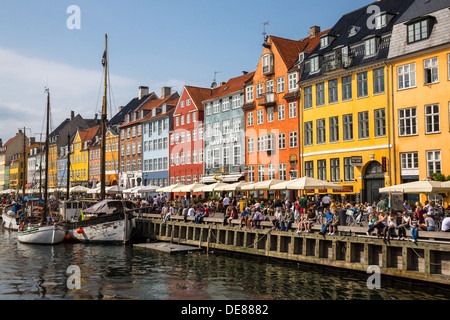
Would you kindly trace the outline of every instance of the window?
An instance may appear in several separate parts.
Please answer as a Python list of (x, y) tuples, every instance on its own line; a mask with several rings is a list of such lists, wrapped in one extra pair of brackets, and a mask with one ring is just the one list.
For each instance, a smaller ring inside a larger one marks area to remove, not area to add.
[(258, 165), (258, 182), (265, 181), (265, 166), (263, 165)]
[(351, 100), (352, 98), (352, 77), (351, 75), (342, 78), (342, 97), (343, 101), (346, 100)]
[(428, 134), (435, 133), (439, 133), (440, 131), (440, 118), (439, 107), (438, 103), (433, 105), (429, 105), (425, 106), (425, 115), (426, 133)]
[(276, 173), (275, 164), (268, 164), (268, 180), (274, 180), (276, 177)]
[(287, 167), (285, 163), (281, 163), (280, 165), (279, 163), (279, 180), (286, 181), (287, 179)]
[(277, 78), (277, 93), (284, 92), (285, 90), (285, 78), (283, 77), (279, 77), (281, 78)]
[(271, 107), (267, 108), (267, 122), (273, 122), (274, 120), (274, 107)]
[(322, 81), (322, 83), (316, 84), (316, 106), (321, 106), (325, 105), (325, 85)]
[(290, 73), (288, 77), (288, 88), (289, 92), (297, 90), (297, 74), (295, 71), (294, 73)]
[(230, 149), (229, 147), (225, 147), (224, 149), (223, 147), (223, 166), (227, 167), (228, 166), (230, 165)]
[(223, 99), (222, 104), (222, 111), (225, 112), (229, 110), (230, 110), (230, 100), (228, 98), (224, 98), (226, 99)]
[(327, 179), (326, 161), (327, 160), (319, 160), (317, 161), (317, 165), (318, 179), (321, 180), (326, 181)]
[(312, 161), (306, 161), (305, 164), (305, 176), (312, 178), (314, 178), (314, 162)]
[(354, 182), (354, 168), (352, 164), (351, 163), (351, 159), (349, 156), (348, 158), (344, 158), (344, 181), (349, 181)]
[(254, 117), (253, 110), (252, 112), (248, 112), (247, 115), (247, 126), (253, 126), (254, 124)]
[(256, 98), (262, 98), (264, 94), (264, 84), (262, 83), (260, 83), (256, 85)]
[(272, 80), (270, 80), (266, 82), (266, 101), (269, 102), (273, 102), (274, 100), (274, 81)]
[(406, 89), (415, 87), (416, 85), (415, 63), (405, 65), (397, 67), (398, 86), (398, 90)]
[(264, 110), (260, 109), (261, 110), (257, 110), (257, 124), (263, 124), (264, 122)]
[(386, 136), (386, 124), (385, 109), (378, 109), (374, 111), (375, 131), (375, 137), (382, 137)]
[(365, 40), (365, 56), (369, 56), (374, 55), (377, 53), (377, 38), (373, 38)]
[(441, 173), (441, 152), (440, 150), (436, 150), (434, 151), (427, 151), (426, 156), (427, 154), (427, 175), (428, 177), (432, 177), (433, 173)]
[(317, 56), (315, 57), (310, 59), (310, 73), (314, 73), (319, 71), (320, 67), (319, 66), (319, 56)]
[(311, 86), (304, 88), (304, 109), (308, 109), (312, 108), (312, 86)]
[(416, 135), (417, 133), (417, 112), (415, 106), (414, 108), (410, 108), (400, 109), (399, 112), (399, 135), (402, 136)]
[(429, 22), (427, 19), (420, 21), (414, 23), (407, 26), (408, 42), (409, 43), (411, 43), (425, 39), (429, 38)]
[(340, 182), (340, 159), (336, 158), (337, 159), (330, 159), (330, 181), (333, 182)]
[(325, 37), (320, 38), (320, 48), (323, 48), (329, 45), (329, 40), (328, 36), (323, 36)]
[(379, 29), (387, 25), (387, 14), (385, 13), (383, 13), (376, 16), (375, 21), (376, 28)]
[(273, 55), (271, 54), (264, 54), (262, 58), (262, 73), (264, 74), (268, 74), (273, 72)]
[(252, 166), (248, 166), (248, 182), (252, 182), (252, 184), (255, 180), (255, 168), (252, 164)]
[(294, 131), (289, 133), (289, 140), (290, 148), (296, 148), (298, 145), (297, 135), (298, 135), (297, 131)]
[(311, 121), (305, 123), (304, 131), (304, 142), (305, 146), (312, 146), (313, 144), (313, 122)]
[[(235, 109), (241, 107), (241, 96), (239, 95), (235, 95), (234, 97), (233, 95), (232, 102), (232, 108)], [(225, 99), (225, 101), (230, 101), (227, 99)]]
[(230, 121), (228, 120), (224, 120), (222, 123), (222, 130), (224, 135), (229, 134), (230, 132)]
[(253, 153), (255, 151), (254, 146), (254, 138), (248, 138), (247, 141), (247, 149), (248, 153)]
[(357, 75), (357, 94), (358, 98), (365, 97), (369, 96), (368, 95), (368, 85), (367, 72), (363, 72), (358, 74)]
[(345, 141), (349, 141), (353, 140), (353, 115), (351, 114), (347, 114), (349, 115), (343, 115), (343, 140)]
[(289, 103), (289, 118), (296, 118), (297, 116), (297, 102), (293, 102)]
[(250, 86), (246, 87), (246, 96), (247, 102), (252, 102), (254, 98), (253, 91), (253, 86)]
[(266, 134), (262, 136), (258, 137), (258, 151), (261, 152), (274, 151), (275, 149), (275, 134), (271, 133), (273, 134)]
[(369, 138), (369, 114), (366, 110), (366, 112), (362, 112), (358, 113), (358, 138), (361, 139), (365, 139)]
[(283, 120), (285, 120), (285, 105), (282, 105), (278, 106), (278, 113), (277, 117), (278, 121)]
[(373, 71), (373, 88), (374, 94), (384, 93), (385, 91), (385, 84), (384, 73), (384, 69), (382, 66), (381, 68), (375, 69)]
[(233, 121), (233, 132), (236, 133), (240, 132), (241, 128), (241, 119), (239, 118), (234, 118)]
[[(206, 106), (206, 115), (211, 115), (212, 113), (212, 108), (211, 103), (207, 103)], [(176, 119), (176, 126), (178, 126), (177, 117)]]
[[(215, 122), (213, 125), (213, 136), (216, 137), (220, 135), (220, 122)], [(183, 137), (183, 133), (182, 132), (182, 137)], [(183, 142), (183, 139), (182, 140), (181, 142)]]
[[(220, 101), (214, 101), (213, 104), (213, 114), (216, 114), (220, 112)], [(183, 123), (183, 118), (182, 121)]]
[(285, 149), (286, 147), (286, 134), (284, 133), (280, 133), (278, 136), (278, 148), (281, 149)]
[(339, 80), (336, 79), (328, 81), (328, 96), (329, 100), (328, 102), (329, 104), (338, 102), (338, 81)]
[(213, 167), (215, 168), (219, 168), (220, 166), (220, 149), (214, 149), (213, 152)]
[(431, 84), (436, 83), (439, 81), (438, 70), (438, 58), (436, 57), (434, 58), (424, 60), (424, 83), (427, 84)]
[(400, 153), (400, 157), (401, 167), (402, 170), (417, 170), (419, 169), (418, 158), (418, 152), (409, 152), (407, 153)]
[(329, 120), (329, 128), (330, 142), (339, 142), (339, 117), (335, 116), (336, 117), (330, 117)]
[(317, 143), (318, 144), (322, 144), (326, 143), (326, 134), (325, 123), (325, 119), (320, 119), (316, 121)]

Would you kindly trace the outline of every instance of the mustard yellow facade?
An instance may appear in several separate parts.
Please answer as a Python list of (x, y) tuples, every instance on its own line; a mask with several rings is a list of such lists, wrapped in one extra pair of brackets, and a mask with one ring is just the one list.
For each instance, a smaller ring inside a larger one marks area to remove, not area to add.
[(49, 179), (48, 183), (48, 187), (51, 188), (57, 188), (58, 184), (57, 173), (57, 159), (58, 153), (56, 144), (50, 144), (49, 149), (48, 158), (48, 167), (49, 165), (48, 172), (48, 179)]
[[(341, 70), (336, 73), (331, 73), (308, 82), (304, 82), (301, 87), (302, 95), (302, 120), (301, 124), (302, 140), (302, 152), (301, 156), (304, 175), (332, 182), (343, 186), (342, 192), (338, 191), (332, 192), (353, 201), (378, 201), (380, 196), (377, 189), (390, 185), (391, 179), (389, 163), (392, 157), (391, 143), (389, 137), (389, 124), (386, 120), (389, 113), (389, 67), (380, 63), (351, 70)], [(331, 190), (310, 190), (310, 192), (326, 193)]]
[(86, 186), (88, 185), (89, 159), (89, 154), (87, 149), (87, 145), (86, 141), (83, 141), (82, 134), (78, 131), (72, 143), (71, 158), (70, 177), (71, 187), (81, 185)]

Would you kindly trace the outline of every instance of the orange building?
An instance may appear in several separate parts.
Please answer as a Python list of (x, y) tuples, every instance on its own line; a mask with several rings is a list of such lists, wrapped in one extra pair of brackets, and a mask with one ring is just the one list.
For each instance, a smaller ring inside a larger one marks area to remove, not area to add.
[(299, 114), (298, 110), (299, 106), (298, 69), (298, 62), (304, 52), (308, 52), (319, 44), (321, 35), (326, 34), (327, 31), (321, 32), (319, 27), (311, 27), (310, 36), (300, 40), (291, 40), (273, 36), (267, 37), (263, 45), (264, 49), (252, 82), (245, 85), (245, 106), (246, 147), (247, 155), (246, 162), (247, 182), (257, 182), (276, 179), (283, 180), (295, 179), (301, 175), (299, 163)]

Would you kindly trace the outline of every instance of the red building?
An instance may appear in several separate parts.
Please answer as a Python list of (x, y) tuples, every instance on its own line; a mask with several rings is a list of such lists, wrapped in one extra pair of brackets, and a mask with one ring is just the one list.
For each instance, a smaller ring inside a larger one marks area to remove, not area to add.
[(185, 86), (173, 115), (174, 119), (174, 123), (173, 130), (169, 133), (170, 137), (170, 171), (169, 169), (170, 184), (182, 183), (187, 185), (200, 181), (204, 174), (204, 154), (203, 143), (204, 129), (203, 125), (204, 115), (204, 109), (202, 101), (207, 100), (218, 89), (211, 89), (189, 86)]

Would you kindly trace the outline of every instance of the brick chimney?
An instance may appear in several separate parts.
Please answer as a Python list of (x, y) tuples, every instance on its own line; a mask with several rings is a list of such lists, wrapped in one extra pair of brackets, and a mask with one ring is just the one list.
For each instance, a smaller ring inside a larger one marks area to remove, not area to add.
[(310, 29), (310, 38), (316, 37), (319, 33), (320, 33), (321, 29), (319, 26), (312, 26)]
[(139, 89), (139, 94), (138, 99), (140, 100), (145, 96), (149, 94), (149, 87), (144, 86), (140, 86)]
[(161, 99), (165, 99), (167, 97), (171, 95), (171, 87), (162, 87), (161, 92)]

